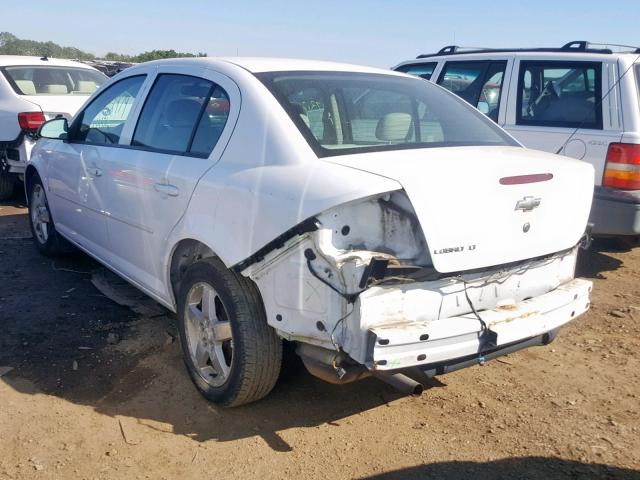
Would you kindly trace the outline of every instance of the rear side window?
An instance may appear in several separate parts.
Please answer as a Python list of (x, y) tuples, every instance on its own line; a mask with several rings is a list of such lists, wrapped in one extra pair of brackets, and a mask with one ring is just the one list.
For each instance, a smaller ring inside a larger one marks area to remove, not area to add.
[(520, 65), (517, 108), (517, 124), (556, 127), (602, 129), (601, 84), (601, 62), (573, 62), (551, 61), (546, 62), (524, 61)]
[(408, 65), (400, 66), (395, 70), (416, 76), (417, 76), (426, 80), (430, 80), (433, 73), (438, 63), (432, 62), (434, 63), (429, 63)]
[(216, 144), (226, 124), (229, 111), (229, 98), (225, 91), (211, 81), (196, 77), (176, 74), (161, 74), (157, 79), (143, 107), (132, 141), (132, 146), (164, 152), (181, 154), (190, 153), (197, 156), (208, 156)]
[(87, 96), (91, 94), (108, 79), (105, 75), (97, 71), (88, 69), (68, 67), (22, 66), (10, 66), (4, 68), (4, 73), (15, 92), (21, 95), (37, 96), (48, 95), (82, 95)]
[(144, 75), (126, 78), (112, 85), (93, 100), (89, 105), (78, 117), (72, 129), (75, 133), (71, 134), (73, 141), (101, 145), (109, 145), (118, 144), (124, 126), (131, 112), (134, 102), (145, 79)]
[(500, 100), (506, 65), (505, 61), (472, 61), (470, 62), (447, 62), (438, 80), (438, 84), (458, 95), (497, 123), (498, 117)]

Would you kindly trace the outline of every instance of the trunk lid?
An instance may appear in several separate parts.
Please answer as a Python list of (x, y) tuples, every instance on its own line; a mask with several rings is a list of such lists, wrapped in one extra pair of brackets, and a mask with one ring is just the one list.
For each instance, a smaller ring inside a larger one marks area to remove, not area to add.
[(22, 97), (40, 108), (44, 114), (46, 119), (49, 120), (61, 115), (70, 120), (81, 107), (89, 97), (88, 95), (31, 95)]
[(447, 273), (484, 268), (546, 255), (573, 247), (584, 233), (591, 207), (594, 179), (594, 168), (586, 162), (518, 147), (450, 147), (391, 151), (330, 157), (324, 160), (395, 179), (403, 186), (415, 210), (428, 245), (435, 269), (442, 273)]

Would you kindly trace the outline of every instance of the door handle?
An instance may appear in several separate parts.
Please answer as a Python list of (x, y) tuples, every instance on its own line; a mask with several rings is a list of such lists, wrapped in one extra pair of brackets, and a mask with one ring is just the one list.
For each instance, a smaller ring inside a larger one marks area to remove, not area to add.
[(154, 188), (157, 192), (165, 194), (169, 196), (174, 196), (174, 197), (179, 195), (179, 189), (175, 185), (159, 183), (154, 184)]
[(95, 177), (99, 177), (102, 176), (102, 171), (100, 168), (96, 167), (88, 167), (87, 170), (89, 174)]

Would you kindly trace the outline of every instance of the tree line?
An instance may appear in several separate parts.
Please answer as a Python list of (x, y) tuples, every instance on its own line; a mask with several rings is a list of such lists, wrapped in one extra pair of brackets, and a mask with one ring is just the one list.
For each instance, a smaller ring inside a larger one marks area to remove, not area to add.
[[(82, 60), (97, 60), (101, 59), (90, 53), (86, 52), (74, 47), (64, 47), (50, 41), (44, 42), (21, 39), (8, 32), (0, 32), (0, 54), (11, 55), (45, 56), (49, 57)], [(184, 57), (204, 57), (208, 54), (200, 52), (195, 54), (184, 52), (178, 52), (172, 49), (170, 50), (156, 50), (148, 51), (135, 55), (128, 55), (111, 52), (107, 53), (102, 59), (104, 60), (138, 63), (158, 59)]]

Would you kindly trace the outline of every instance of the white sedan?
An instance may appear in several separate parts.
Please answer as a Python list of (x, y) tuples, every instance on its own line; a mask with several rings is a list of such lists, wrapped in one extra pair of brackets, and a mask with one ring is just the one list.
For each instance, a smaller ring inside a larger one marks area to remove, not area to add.
[(281, 367), (283, 339), (296, 344), (296, 350), (311, 373), (333, 383), (346, 383), (372, 374), (408, 393), (420, 394), (425, 379), (530, 346), (550, 343), (561, 326), (588, 310), (591, 282), (574, 278), (577, 249), (584, 236), (593, 190), (593, 166), (579, 161), (525, 149), (481, 113), (439, 86), (395, 72), (340, 64), (298, 60), (205, 58), (154, 61), (127, 69), (104, 86), (70, 122), (61, 118), (45, 123), (25, 176), (35, 246), (46, 256), (61, 252), (70, 244), (88, 253), (176, 314), (186, 366), (196, 386), (210, 400), (232, 407), (263, 398), (274, 386)]
[(0, 200), (10, 198), (17, 183), (21, 181), (35, 141), (35, 135), (39, 128), (46, 120), (61, 116), (70, 118), (80, 109), (83, 104), (107, 79), (105, 75), (90, 66), (74, 61), (42, 57), (0, 55)]

